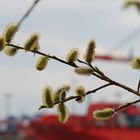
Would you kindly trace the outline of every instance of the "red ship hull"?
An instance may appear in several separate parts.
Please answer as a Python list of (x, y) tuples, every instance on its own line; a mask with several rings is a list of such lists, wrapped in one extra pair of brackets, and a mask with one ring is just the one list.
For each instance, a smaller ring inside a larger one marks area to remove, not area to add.
[[(106, 121), (102, 121), (94, 120), (92, 117), (92, 111), (97, 108), (103, 108), (107, 106), (109, 107), (116, 106), (115, 104), (111, 105), (107, 105), (100, 104), (96, 105), (93, 105), (89, 107), (88, 114), (85, 116), (80, 116), (71, 115), (67, 123), (63, 124), (59, 123), (56, 115), (54, 115), (42, 116), (40, 119), (33, 121), (26, 131), (30, 130), (30, 136), (28, 135), (31, 139), (31, 137), (35, 139), (36, 140), (78, 140), (76, 139), (83, 140), (139, 140), (140, 138), (140, 110), (138, 109), (134, 106), (126, 110), (121, 112), (111, 119), (112, 120)], [(137, 116), (137, 121), (133, 119), (133, 121), (129, 121), (130, 119), (128, 118), (132, 118), (134, 117)], [(123, 117), (120, 117), (120, 114), (122, 114)]]

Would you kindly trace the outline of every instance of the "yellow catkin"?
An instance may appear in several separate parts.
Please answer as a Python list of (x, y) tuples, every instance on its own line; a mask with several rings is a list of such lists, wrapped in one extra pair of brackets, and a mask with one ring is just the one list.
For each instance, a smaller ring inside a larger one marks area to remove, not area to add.
[(135, 6), (139, 9), (137, 10), (140, 10), (140, 1), (138, 0), (127, 0), (124, 5), (124, 8), (126, 8), (130, 6)]
[(2, 51), (4, 49), (5, 45), (5, 41), (3, 37), (0, 37), (0, 51)]
[(77, 101), (79, 103), (83, 103), (85, 101), (85, 97), (83, 96), (78, 96), (75, 101)]
[(55, 93), (54, 98), (55, 102), (61, 101), (60, 100), (60, 98), (61, 92), (66, 91), (67, 93), (70, 89), (70, 86), (69, 85), (65, 85), (61, 87), (56, 90)]
[(86, 53), (84, 57), (86, 62), (91, 63), (95, 58), (95, 41), (91, 40), (93, 41), (90, 41), (86, 51)]
[(5, 46), (4, 51), (4, 53), (8, 56), (15, 56), (17, 53), (18, 49), (11, 46)]
[(93, 69), (89, 67), (84, 66), (80, 66), (82, 67), (75, 68), (75, 72), (80, 75), (87, 75), (88, 76), (92, 74), (93, 73)]
[(62, 123), (66, 123), (69, 117), (69, 112), (68, 108), (65, 104), (61, 103), (59, 104), (58, 104), (57, 108), (58, 116), (58, 120)]
[(79, 55), (79, 49), (78, 48), (74, 48), (67, 54), (66, 59), (66, 61), (71, 64), (73, 63), (78, 59)]
[(80, 85), (81, 86), (77, 86), (75, 90), (76, 95), (78, 96), (76, 100), (78, 103), (82, 103), (85, 99), (85, 93), (86, 91), (84, 87)]
[(63, 90), (60, 94), (60, 100), (59, 98), (60, 102), (63, 102), (65, 100), (66, 96), (66, 90)]
[(107, 120), (111, 118), (113, 117), (111, 116), (113, 116), (115, 112), (114, 109), (110, 108), (104, 108), (106, 109), (97, 110), (93, 112), (93, 116), (95, 119), (102, 120)]
[(4, 31), (3, 36), (6, 42), (9, 43), (12, 41), (15, 35), (18, 30), (19, 27), (17, 23), (13, 23), (8, 25), (7, 25)]
[(36, 42), (35, 42), (33, 46), (32, 46), (30, 50), (33, 51), (39, 51), (40, 47), (39, 41), (38, 41)]
[(48, 63), (48, 56), (41, 56), (38, 60), (36, 64), (36, 69), (39, 71), (41, 71), (45, 69)]
[(85, 88), (81, 85), (80, 85), (76, 87), (75, 92), (77, 96), (85, 96), (85, 92), (86, 92)]
[(133, 69), (140, 69), (140, 57), (137, 57), (133, 59), (130, 63)]
[(30, 51), (33, 47), (39, 40), (39, 34), (37, 33), (32, 34), (29, 38), (28, 40), (27, 38), (27, 42), (26, 40), (24, 47), (26, 51)]
[(44, 106), (46, 106), (46, 108), (53, 108), (54, 104), (54, 97), (52, 88), (50, 86), (46, 86), (43, 91), (42, 100)]

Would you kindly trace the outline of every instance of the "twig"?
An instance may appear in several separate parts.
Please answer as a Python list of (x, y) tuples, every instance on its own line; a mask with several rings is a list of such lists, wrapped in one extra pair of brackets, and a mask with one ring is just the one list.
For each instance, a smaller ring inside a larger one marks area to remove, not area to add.
[[(31, 50), (27, 51), (35, 54), (38, 54), (44, 56), (49, 56), (47, 57), (60, 62), (73, 67), (79, 67), (75, 64), (71, 64), (55, 56), (50, 55), (39, 51), (29, 51)], [(11, 44), (5, 44), (5, 45), (17, 48), (17, 49), (24, 50), (24, 51), (26, 50), (22, 47), (17, 45)]]
[(140, 99), (134, 101), (133, 102), (127, 103), (124, 105), (122, 105), (118, 107), (115, 109), (113, 110), (116, 112), (121, 110), (125, 108), (135, 104), (139, 102), (140, 102)]
[[(86, 96), (90, 94), (95, 93), (99, 90), (103, 89), (103, 88), (113, 85), (109, 83), (106, 84), (97, 88), (93, 90), (89, 91), (86, 92), (85, 95)], [(68, 98), (63, 101), (64, 102), (71, 101), (69, 100), (77, 99), (79, 97), (77, 96), (72, 96)], [(61, 102), (59, 101), (60, 102), (56, 102), (55, 105)]]
[[(93, 90), (89, 91), (86, 92), (85, 95), (86, 96), (92, 93), (96, 93), (97, 91), (109, 86), (111, 86), (111, 84), (109, 83), (107, 84), (106, 84), (97, 88)], [(60, 101), (55, 102), (54, 106), (55, 105), (56, 105), (60, 103), (62, 103), (75, 99), (75, 100), (78, 99), (79, 96), (71, 96), (65, 99), (65, 100), (60, 102)], [(46, 108), (46, 106), (42, 105), (39, 107), (39, 111), (40, 110), (44, 108)]]
[(27, 11), (21, 19), (19, 20), (18, 25), (20, 26), (26, 18), (30, 15), (32, 11), (35, 7), (40, 1), (41, 0), (35, 0), (32, 5)]
[(137, 88), (137, 92), (139, 92), (140, 88), (140, 77), (139, 80)]
[(92, 66), (92, 65), (82, 61), (78, 59), (78, 62), (82, 63), (92, 68), (96, 73), (91, 74), (97, 77), (102, 80), (106, 81), (110, 83), (113, 83), (111, 84), (122, 88), (128, 91), (128, 92), (132, 92), (134, 94), (138, 96), (140, 96), (140, 95), (139, 91), (136, 91), (129, 87), (118, 82), (112, 80), (99, 70), (98, 70)]
[[(129, 92), (130, 92), (138, 96), (140, 96), (140, 93), (137, 91), (125, 85), (118, 82), (114, 81), (105, 75), (103, 74), (102, 76), (99, 71), (98, 71), (92, 66), (94, 68), (95, 72), (92, 73), (92, 75), (93, 75), (100, 79), (109, 83), (118, 87), (120, 87), (128, 91)], [(79, 67), (79, 66), (75, 64), (71, 64), (55, 56), (54, 56), (47, 54), (37, 51), (29, 51), (29, 52), (38, 54), (43, 56), (47, 56), (52, 59), (60, 62), (75, 68), (78, 67)], [(6, 45), (14, 47), (18, 49), (25, 50), (23, 47), (12, 44), (6, 44)], [(81, 60), (77, 60), (80, 62), (86, 64), (86, 65), (91, 67), (91, 65), (90, 65), (87, 63)]]

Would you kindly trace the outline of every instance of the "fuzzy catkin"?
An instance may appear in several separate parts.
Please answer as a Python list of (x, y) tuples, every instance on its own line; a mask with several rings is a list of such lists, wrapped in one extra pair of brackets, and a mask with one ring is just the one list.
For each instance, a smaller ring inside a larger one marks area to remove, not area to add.
[(80, 75), (87, 75), (88, 76), (92, 74), (93, 73), (93, 69), (89, 67), (84, 66), (80, 66), (82, 67), (75, 68), (75, 72)]
[(82, 103), (85, 99), (85, 92), (86, 92), (85, 88), (81, 85), (79, 86), (77, 86), (75, 90), (76, 95), (78, 96), (76, 100), (78, 103)]
[(140, 57), (137, 57), (133, 59), (130, 63), (133, 69), (140, 69)]
[(63, 90), (60, 94), (60, 100), (59, 98), (60, 102), (63, 102), (65, 100), (66, 96), (66, 90)]
[(38, 60), (36, 64), (36, 69), (39, 71), (41, 71), (45, 69), (48, 63), (48, 56), (41, 56)]
[(4, 51), (4, 53), (8, 56), (15, 56), (17, 53), (18, 49), (11, 46), (5, 46)]
[(33, 51), (39, 51), (40, 47), (39, 41), (36, 41), (34, 44), (34, 46), (33, 44), (30, 50)]
[(140, 12), (140, 1), (138, 0), (126, 0), (125, 5), (124, 3), (124, 8), (128, 8), (130, 6), (136, 6), (136, 7)]
[(85, 96), (85, 94), (86, 90), (85, 90), (84, 86), (80, 85), (76, 87), (75, 92), (77, 96)]
[(5, 45), (5, 41), (3, 37), (0, 37), (0, 51), (2, 51), (4, 49)]
[(111, 118), (113, 117), (111, 116), (113, 116), (115, 112), (114, 109), (110, 108), (104, 108), (106, 109), (97, 110), (93, 112), (93, 117), (96, 119), (103, 120), (107, 120)]
[(91, 63), (95, 58), (95, 41), (92, 40), (92, 42), (91, 40), (87, 48), (86, 53), (84, 57), (86, 62)]
[(52, 88), (50, 86), (46, 86), (43, 91), (42, 100), (44, 106), (46, 106), (46, 108), (53, 108), (54, 104), (54, 97)]
[(6, 42), (9, 43), (12, 41), (16, 33), (17, 32), (19, 27), (17, 23), (14, 23), (10, 24), (6, 26), (4, 31), (3, 36)]
[(57, 107), (58, 116), (58, 120), (62, 123), (66, 123), (69, 117), (69, 111), (67, 106), (63, 103), (59, 103)]
[(67, 54), (66, 59), (66, 61), (71, 64), (73, 63), (78, 59), (79, 55), (79, 49), (78, 48), (74, 48)]
[(61, 101), (60, 100), (61, 91), (62, 92), (64, 91), (67, 92), (70, 90), (70, 86), (69, 85), (65, 85), (62, 87), (58, 88), (55, 92), (54, 98), (55, 102)]
[(77, 101), (79, 103), (83, 103), (85, 100), (85, 96), (78, 96), (75, 101)]
[(30, 39), (27, 39), (24, 45), (24, 49), (27, 51), (33, 50), (32, 49), (36, 42), (37, 43), (39, 39), (39, 34), (37, 33), (35, 33), (33, 34), (28, 38)]

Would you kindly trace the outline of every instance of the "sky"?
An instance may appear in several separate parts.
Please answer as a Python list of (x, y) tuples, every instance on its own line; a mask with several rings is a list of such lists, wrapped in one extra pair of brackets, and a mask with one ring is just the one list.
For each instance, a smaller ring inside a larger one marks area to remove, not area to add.
[[(92, 39), (96, 41), (96, 53), (102, 54), (109, 53), (121, 56), (128, 56), (130, 52), (134, 49), (134, 56), (138, 56), (140, 50), (138, 46), (140, 34), (136, 36), (133, 39), (122, 45), (121, 49), (116, 49), (119, 42), (137, 28), (139, 28), (140, 20), (140, 16), (138, 12), (135, 8), (123, 9), (124, 1), (120, 0), (115, 1), (113, 0), (58, 0), (60, 1), (52, 0), (41, 0), (41, 1), (22, 25), (19, 31), (14, 38), (13, 43), (22, 46), (28, 37), (35, 32), (39, 32), (41, 37), (40, 41), (41, 47), (41, 51), (65, 59), (67, 52), (74, 47), (81, 49), (81, 58), (89, 41)], [(29, 114), (42, 113), (42, 111), (37, 111), (42, 102), (41, 96), (43, 87), (46, 85), (50, 85), (55, 89), (65, 84), (70, 84), (72, 88), (69, 95), (73, 95), (76, 85), (84, 85), (87, 90), (91, 90), (104, 83), (95, 77), (82, 77), (75, 74), (73, 68), (50, 59), (48, 66), (44, 71), (40, 72), (35, 69), (36, 62), (39, 56), (37, 54), (35, 57), (30, 53), (26, 53), (23, 51), (19, 51), (17, 55), (13, 57), (8, 57), (2, 52), (0, 52), (0, 107), (1, 105), (0, 114), (0, 118), (5, 117), (7, 109), (7, 101), (6, 95), (10, 93), (9, 106), (10, 114), (18, 116), (24, 114)], [(116, 102), (125, 103), (137, 99), (137, 97), (119, 88), (113, 86), (100, 91), (93, 95), (88, 96), (83, 104), (79, 104), (72, 101), (68, 104), (71, 113), (82, 114), (86, 113), (89, 103), (106, 102)], [(115, 80), (132, 87), (136, 89), (139, 76), (138, 71), (132, 69), (129, 63), (100, 61), (96, 60), (93, 62), (93, 66), (97, 66), (110, 77)], [(34, 0), (26, 0), (22, 1), (16, 0), (8, 1), (10, 0), (0, 0), (0, 33), (2, 34), (6, 25), (10, 23), (18, 22), (32, 3)], [(43, 113), (55, 113), (56, 109), (48, 111), (44, 110)]]

